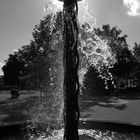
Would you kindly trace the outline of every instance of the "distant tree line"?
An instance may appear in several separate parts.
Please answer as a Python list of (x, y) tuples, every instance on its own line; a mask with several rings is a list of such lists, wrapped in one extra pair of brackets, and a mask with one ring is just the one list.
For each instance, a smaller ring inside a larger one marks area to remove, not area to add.
[[(10, 54), (8, 58), (5, 62), (5, 64), (2, 69), (4, 73), (4, 80), (5, 86), (10, 86), (19, 88), (32, 89), (47, 90), (51, 90), (50, 88), (56, 89), (56, 87), (63, 86), (62, 82), (63, 72), (63, 19), (62, 12), (58, 12), (57, 15), (52, 18), (52, 14), (48, 15), (42, 20), (41, 20), (39, 24), (34, 27), (33, 33), (33, 38), (28, 45), (25, 45), (12, 54)], [(122, 31), (116, 27), (110, 27), (110, 25), (103, 25), (102, 28), (95, 28), (94, 31), (96, 35), (103, 39), (108, 41), (108, 44), (111, 50), (112, 54), (114, 54), (117, 60), (113, 67), (109, 69), (113, 77), (114, 84), (115, 84), (118, 90), (122, 88), (133, 87), (140, 87), (140, 44), (135, 43), (133, 49), (130, 49), (130, 47), (126, 40), (128, 35), (122, 35)], [(84, 82), (83, 92), (90, 93), (95, 94), (93, 93), (102, 94), (107, 90), (105, 88), (106, 86), (103, 79), (100, 78), (98, 72), (95, 68), (91, 66), (85, 75), (83, 84)], [(112, 84), (112, 81), (108, 81), (108, 86), (111, 91), (116, 90)], [(53, 21), (55, 18), (55, 22)]]

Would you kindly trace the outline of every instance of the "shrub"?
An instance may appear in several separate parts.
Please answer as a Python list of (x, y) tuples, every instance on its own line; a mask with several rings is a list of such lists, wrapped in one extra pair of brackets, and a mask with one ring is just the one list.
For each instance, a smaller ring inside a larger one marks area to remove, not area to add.
[(10, 91), (11, 97), (11, 99), (17, 99), (20, 95), (18, 90), (16, 89), (14, 89)]

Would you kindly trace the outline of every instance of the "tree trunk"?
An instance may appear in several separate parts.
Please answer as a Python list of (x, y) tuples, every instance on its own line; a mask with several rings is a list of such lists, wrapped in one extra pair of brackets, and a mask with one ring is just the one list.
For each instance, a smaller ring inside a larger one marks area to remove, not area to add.
[(78, 31), (77, 18), (78, 10), (77, 1), (75, 0), (64, 0), (64, 11), (63, 9), (64, 17), (64, 121), (65, 127), (64, 136), (64, 140), (79, 140), (78, 131), (79, 112), (78, 101), (79, 86), (78, 73), (79, 58), (77, 49), (78, 35)]

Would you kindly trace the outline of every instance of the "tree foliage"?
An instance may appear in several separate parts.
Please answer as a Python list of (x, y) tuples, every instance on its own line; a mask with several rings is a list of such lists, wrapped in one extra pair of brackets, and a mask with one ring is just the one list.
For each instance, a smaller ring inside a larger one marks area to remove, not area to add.
[(2, 69), (4, 73), (4, 77), (5, 85), (16, 86), (16, 88), (19, 84), (19, 77), (23, 75), (25, 67), (24, 66), (23, 62), (21, 60), (20, 62), (16, 54), (10, 54), (8, 59), (7, 59), (6, 63), (3, 67)]
[(92, 67), (89, 67), (87, 72), (84, 77), (84, 81), (83, 83), (84, 85), (82, 89), (83, 94), (87, 96), (101, 95), (105, 94), (105, 84), (104, 80), (100, 77), (98, 72), (95, 68), (91, 66)]
[(138, 62), (140, 62), (140, 44), (136, 43), (135, 42), (133, 49), (133, 51), (134, 55)]
[(112, 53), (116, 55), (116, 58), (122, 50), (122, 49), (127, 48), (128, 48), (128, 45), (126, 40), (127, 36), (128, 35), (122, 35), (122, 31), (118, 28), (116, 26), (111, 28), (110, 25), (103, 25), (102, 28), (96, 28), (94, 29), (95, 33), (96, 34), (102, 38), (103, 39), (107, 40), (108, 44), (111, 49)]
[[(120, 86), (120, 82), (122, 78), (123, 79), (124, 85), (126, 88), (128, 85), (126, 81), (130, 80), (131, 81), (135, 81), (133, 76), (137, 74), (138, 75), (134, 77), (138, 77), (139, 73), (135, 71), (138, 71), (138, 66), (135, 57), (139, 58), (139, 49), (138, 44), (135, 44), (134, 51), (134, 53), (130, 50), (126, 40), (127, 39), (127, 35), (122, 35), (122, 31), (116, 27), (112, 27), (111, 29), (110, 25), (103, 25), (103, 27), (101, 28), (95, 28), (94, 31), (96, 35), (103, 39), (107, 40), (108, 44), (109, 48), (110, 46), (111, 52), (114, 56), (115, 54), (116, 61), (113, 67), (109, 69), (109, 72), (112, 74), (113, 78), (113, 82), (111, 81), (109, 81), (105, 84), (108, 84), (108, 88), (111, 89), (115, 88), (114, 83), (119, 90)], [(98, 89), (97, 80), (98, 78), (98, 84), (102, 82), (100, 82), (100, 78), (96, 75), (98, 75), (94, 68), (93, 69), (92, 67), (88, 69), (88, 71), (85, 76), (84, 83), (84, 85), (87, 93), (90, 90), (91, 93), (97, 93), (101, 93), (95, 89)], [(103, 83), (100, 86), (104, 88), (105, 87)], [(104, 93), (103, 91), (102, 93)], [(94, 86), (95, 85), (97, 86)], [(115, 92), (115, 89), (114, 90)]]
[(103, 25), (102, 29), (99, 28), (95, 29), (95, 33), (104, 38), (107, 40), (108, 40), (108, 44), (111, 49), (113, 54), (115, 54), (117, 60), (113, 68), (112, 69), (112, 74), (117, 77), (121, 78), (122, 77), (129, 77), (135, 64), (135, 59), (132, 53), (129, 48), (129, 46), (126, 41), (127, 35), (121, 35), (122, 31), (116, 27), (112, 27), (111, 29), (110, 25)]
[[(31, 87), (42, 89), (52, 83), (52, 81), (50, 77), (50, 69), (54, 69), (54, 67), (57, 67), (58, 60), (60, 60), (61, 58), (61, 65), (62, 63), (62, 36), (63, 23), (62, 20), (62, 12), (57, 13), (53, 18), (53, 14), (48, 15), (42, 20), (41, 20), (39, 24), (34, 26), (33, 33), (33, 38), (28, 45), (23, 46), (14, 54), (7, 60), (5, 65), (3, 69), (4, 73), (5, 75), (6, 73), (6, 69), (11, 72), (10, 68), (11, 64), (14, 70), (14, 75), (12, 78), (12, 73), (9, 73), (8, 77), (14, 81), (14, 78), (17, 77), (16, 74), (18, 75), (18, 79), (20, 79), (20, 82), (24, 85), (33, 86)], [(19, 75), (17, 71), (18, 71), (17, 67), (15, 63), (18, 63), (13, 60), (13, 58), (14, 57), (16, 57), (19, 62), (22, 62), (22, 67), (23, 65), (24, 69), (22, 72), (22, 75)], [(12, 64), (11, 63), (11, 58), (12, 60)], [(6, 83), (9, 84), (11, 83)]]
[(140, 88), (140, 44), (136, 43), (135, 43), (133, 48), (133, 52), (134, 56), (136, 59), (136, 66), (134, 68), (133, 78), (136, 80), (138, 88), (139, 86)]

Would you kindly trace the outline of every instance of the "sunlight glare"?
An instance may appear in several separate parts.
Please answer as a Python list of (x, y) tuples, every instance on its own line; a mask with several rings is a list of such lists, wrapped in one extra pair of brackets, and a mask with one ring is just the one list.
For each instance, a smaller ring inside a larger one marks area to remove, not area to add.
[(89, 2), (87, 0), (83, 0), (79, 2), (79, 20), (81, 24), (84, 24), (85, 22), (89, 23), (89, 24), (91, 28), (91, 30), (96, 27), (96, 19), (91, 12), (91, 9), (89, 9)]
[(58, 9), (62, 9), (63, 7), (63, 2), (61, 2), (57, 0), (51, 0), (52, 2)]
[(63, 9), (63, 2), (61, 2), (57, 0), (46, 0), (46, 4), (44, 8), (44, 13), (57, 13), (55, 12), (59, 11)]

